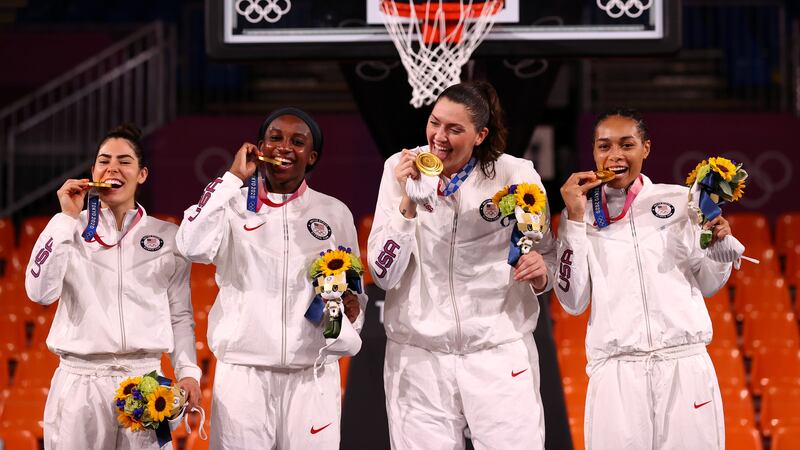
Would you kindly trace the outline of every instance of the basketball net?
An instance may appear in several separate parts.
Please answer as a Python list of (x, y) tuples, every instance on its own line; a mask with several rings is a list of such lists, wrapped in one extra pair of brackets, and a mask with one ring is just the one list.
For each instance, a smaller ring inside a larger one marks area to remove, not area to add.
[(471, 55), (490, 31), (503, 4), (503, 0), (474, 1), (470, 0), (451, 1), (437, 0), (408, 0), (381, 0), (381, 8), (385, 26), (398, 51), (402, 63), (408, 74), (408, 79), (412, 89), (410, 104), (417, 108), (430, 104), (449, 86), (459, 83), (462, 66), (468, 62)]

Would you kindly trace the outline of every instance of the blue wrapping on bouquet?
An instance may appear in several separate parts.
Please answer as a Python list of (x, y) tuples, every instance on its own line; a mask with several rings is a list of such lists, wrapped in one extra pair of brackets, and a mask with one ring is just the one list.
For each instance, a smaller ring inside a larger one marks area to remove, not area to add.
[(514, 267), (517, 263), (522, 254), (521, 249), (516, 243), (525, 235), (516, 227), (514, 227), (510, 239), (510, 243), (508, 257), (508, 264)]
[(706, 221), (711, 221), (721, 214), (721, 206), (727, 202), (720, 198), (718, 202), (714, 202), (710, 195), (710, 194), (714, 192), (715, 187), (720, 184), (719, 174), (712, 172), (698, 182), (700, 192), (699, 195), (699, 207)]

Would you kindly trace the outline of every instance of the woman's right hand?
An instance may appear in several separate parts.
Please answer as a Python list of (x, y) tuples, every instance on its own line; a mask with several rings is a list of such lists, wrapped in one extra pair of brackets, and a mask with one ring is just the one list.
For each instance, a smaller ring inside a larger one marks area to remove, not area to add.
[(89, 179), (68, 179), (57, 192), (58, 197), (62, 212), (76, 219), (82, 210), (88, 187)]
[(229, 171), (233, 174), (240, 178), (243, 182), (254, 174), (257, 168), (257, 156), (260, 154), (257, 146), (251, 143), (245, 142), (242, 145), (235, 155), (234, 160)]
[(413, 179), (419, 179), (420, 174), (416, 166), (416, 153), (404, 148), (401, 153), (400, 161), (395, 168), (395, 176), (400, 188), (402, 196), (399, 208), (400, 213), (405, 217), (410, 219), (416, 216), (416, 204), (409, 197), (406, 190), (406, 182), (409, 177)]
[(413, 179), (419, 179), (420, 174), (416, 166), (416, 153), (413, 152), (407, 149), (402, 149), (400, 160), (395, 168), (395, 176), (400, 186), (402, 192), (406, 195), (406, 180), (410, 177)]
[(602, 184), (593, 171), (586, 171), (573, 173), (567, 180), (561, 188), (560, 191), (567, 210), (569, 220), (582, 222), (584, 218), (586, 203), (586, 195), (589, 190)]

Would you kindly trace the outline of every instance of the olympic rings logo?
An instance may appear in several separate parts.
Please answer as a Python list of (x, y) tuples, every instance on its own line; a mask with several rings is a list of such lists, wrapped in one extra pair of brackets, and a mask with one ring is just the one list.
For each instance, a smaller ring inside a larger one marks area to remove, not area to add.
[(237, 0), (235, 7), (236, 11), (247, 19), (250, 23), (257, 23), (263, 20), (272, 23), (276, 23), (286, 14), (291, 10), (291, 0)]
[[(724, 156), (742, 164), (744, 169), (748, 172), (747, 186), (757, 188), (748, 191), (739, 201), (743, 207), (750, 209), (756, 209), (764, 207), (771, 199), (774, 194), (787, 188), (793, 178), (793, 163), (782, 152), (772, 150), (759, 153), (754, 159), (740, 152), (725, 152)], [(687, 173), (700, 161), (706, 158), (706, 154), (699, 152), (687, 152), (677, 158), (673, 167), (673, 176), (676, 181), (683, 185)]]
[(604, 5), (603, 0), (597, 0), (597, 6), (608, 14), (612, 18), (618, 18), (624, 15), (626, 15), (631, 18), (636, 18), (642, 15), (644, 11), (648, 9), (652, 6), (653, 0), (647, 0), (644, 2), (641, 0), (607, 0)]

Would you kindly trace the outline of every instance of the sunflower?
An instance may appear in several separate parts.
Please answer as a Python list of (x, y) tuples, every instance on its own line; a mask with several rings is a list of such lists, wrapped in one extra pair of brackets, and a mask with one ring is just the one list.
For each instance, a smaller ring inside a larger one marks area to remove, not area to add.
[(744, 192), (744, 188), (746, 187), (744, 182), (740, 182), (734, 189), (732, 195), (732, 200), (730, 201), (735, 201), (739, 200), (742, 196)]
[(499, 205), (502, 198), (509, 194), (509, 187), (505, 186), (495, 194), (492, 198), (492, 202), (497, 205)]
[(118, 421), (123, 427), (128, 428), (132, 431), (137, 431), (143, 428), (142, 423), (134, 419), (127, 414), (121, 413), (116, 416)]
[(712, 170), (716, 172), (726, 181), (731, 181), (736, 171), (736, 166), (728, 159), (720, 157), (713, 157), (709, 159), (709, 164)]
[(171, 389), (162, 386), (156, 389), (152, 394), (147, 397), (147, 411), (154, 422), (160, 422), (169, 416), (174, 398), (174, 395)]
[(697, 179), (697, 175), (701, 168), (707, 164), (707, 160), (704, 160), (698, 164), (689, 174), (686, 179), (685, 184), (688, 186), (692, 186)]
[(517, 204), (527, 212), (535, 214), (542, 212), (544, 210), (546, 202), (546, 197), (540, 188), (536, 184), (522, 183), (517, 186), (515, 194)]
[(130, 395), (132, 395), (132, 390), (138, 386), (141, 381), (142, 377), (131, 377), (121, 382), (120, 386), (116, 392), (115, 400), (126, 399)]
[(351, 264), (350, 255), (344, 250), (334, 250), (327, 252), (322, 256), (320, 266), (321, 271), (327, 276), (335, 275), (350, 268)]

